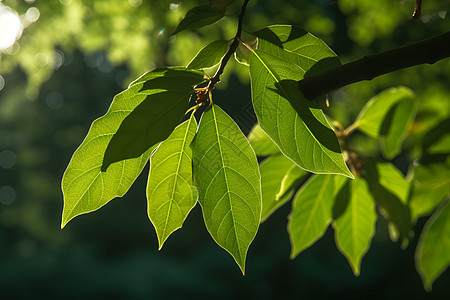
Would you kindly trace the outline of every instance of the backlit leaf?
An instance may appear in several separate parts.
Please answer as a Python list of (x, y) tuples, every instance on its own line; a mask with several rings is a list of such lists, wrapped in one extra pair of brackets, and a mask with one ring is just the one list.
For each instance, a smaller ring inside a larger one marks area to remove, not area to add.
[(271, 139), (261, 128), (259, 124), (255, 124), (248, 136), (249, 141), (257, 156), (265, 156), (272, 155), (280, 153), (280, 151), (278, 147)]
[(396, 104), (389, 112), (383, 122), (382, 126), (380, 130), (380, 139), (381, 149), (385, 157), (392, 158), (398, 154), (399, 154), (401, 150), (401, 146), (406, 135), (408, 126), (411, 122), (414, 116), (414, 102), (409, 100), (403, 100)]
[(298, 185), (303, 179), (306, 174), (308, 174), (307, 172), (300, 168), (294, 163), (292, 163), (290, 168), (286, 173), (283, 178), (281, 182), (281, 185), (277, 194), (276, 195), (276, 201), (277, 201), (284, 197), (285, 194), (289, 191), (290, 191)]
[[(409, 88), (403, 87), (394, 88), (388, 89), (380, 93), (369, 100), (356, 119), (355, 123), (359, 129), (368, 135), (376, 139), (380, 134), (383, 122), (386, 116), (392, 107), (399, 102), (404, 100), (411, 101), (414, 96), (414, 94)], [(405, 115), (405, 118), (410, 117)]]
[[(276, 196), (280, 189), (283, 180), (285, 176), (293, 166), (301, 170), (290, 160), (280, 153), (278, 155), (272, 156), (264, 160), (260, 165), (262, 189), (262, 213), (261, 218), (263, 222), (275, 211), (290, 199), (294, 191), (292, 187), (284, 192), (284, 195), (277, 201)], [(307, 172), (303, 171), (303, 175)]]
[(208, 230), (215, 241), (232, 255), (244, 274), (246, 256), (249, 246), (256, 234), (260, 223), (262, 203), (261, 196), (261, 179), (255, 154), (248, 141), (234, 121), (217, 105), (211, 105), (202, 115), (198, 131), (192, 143), (193, 157), (193, 169), (194, 183), (198, 190), (200, 203), (202, 208), (205, 223)]
[(253, 105), (261, 128), (266, 132), (279, 147), (282, 152), (299, 166), (308, 171), (316, 173), (335, 173), (353, 177), (345, 164), (338, 141), (326, 118), (320, 108), (313, 102), (305, 99), (300, 92), (296, 82), (301, 79), (304, 72), (299, 66), (289, 63), (261, 50), (256, 50), (250, 60), (250, 67)]
[[(146, 96), (145, 97), (120, 123), (119, 127), (110, 141), (104, 155), (102, 170), (105, 171), (111, 163), (131, 158), (138, 157), (152, 146), (166, 139), (180, 122), (188, 109), (189, 99), (194, 91), (193, 87), (203, 81), (203, 72), (183, 69), (167, 68), (169, 69), (157, 69), (144, 76), (147, 79), (135, 92)], [(133, 83), (132, 88), (137, 87), (136, 83)], [(140, 79), (136, 82), (142, 82)]]
[(190, 144), (197, 130), (197, 124), (192, 113), (190, 118), (178, 126), (169, 137), (163, 142), (159, 146), (150, 159), (150, 171), (147, 185), (148, 215), (156, 230), (160, 249), (171, 233), (181, 227), (189, 212), (195, 205), (197, 201), (197, 193), (192, 181), (192, 152)]
[(362, 258), (368, 250), (375, 231), (376, 214), (374, 202), (368, 188), (367, 184), (364, 179), (357, 177), (354, 180), (348, 181), (337, 195), (335, 202), (334, 213), (335, 220), (333, 224), (335, 229), (335, 236), (336, 244), (339, 250), (347, 259), (355, 275), (359, 275)]
[(213, 5), (205, 5), (199, 6), (193, 8), (189, 10), (184, 18), (180, 22), (175, 30), (172, 34), (172, 36), (184, 30), (191, 29), (197, 29), (214, 23), (221, 19), (225, 15), (225, 10), (219, 6)]
[(428, 215), (441, 203), (444, 198), (450, 198), (450, 166), (447, 164), (441, 163), (443, 164), (431, 164), (425, 166), (421, 165), (415, 168), (414, 172), (414, 176), (412, 180), (413, 187), (412, 194), (409, 205), (410, 204), (412, 220), (415, 220), (420, 217)]
[(433, 215), (428, 221), (425, 226), (416, 249), (415, 257), (417, 270), (422, 278), (423, 284), (426, 290), (431, 291), (433, 282), (450, 266), (450, 201), (446, 201), (446, 203), (437, 211)]
[(218, 64), (226, 53), (228, 49), (228, 42), (224, 40), (217, 40), (207, 45), (203, 48), (200, 51), (189, 64), (186, 68), (193, 69), (204, 69), (213, 67)]
[(366, 159), (364, 166), (366, 173), (366, 177), (370, 191), (376, 202), (381, 207), (380, 211), (388, 222), (388, 227), (391, 239), (396, 242), (399, 237), (403, 240), (402, 248), (407, 245), (411, 231), (411, 213), (407, 202), (410, 190), (410, 183), (406, 180), (401, 172), (394, 166), (390, 163), (382, 162), (377, 162), (371, 159)]
[(62, 182), (62, 188), (64, 196), (64, 206), (62, 220), (62, 228), (73, 218), (79, 215), (97, 210), (114, 198), (123, 196), (128, 190), (136, 178), (141, 172), (153, 149), (148, 150), (136, 158), (124, 160), (112, 164), (106, 172), (102, 172), (103, 155), (107, 147), (123, 120), (155, 91), (144, 89), (145, 81), (163, 77), (170, 70), (166, 69), (156, 69), (144, 75), (123, 92), (115, 96), (110, 108), (106, 114), (93, 122), (87, 136), (74, 154), (64, 174)]
[(288, 230), (291, 242), (291, 258), (295, 258), (300, 253), (304, 250), (309, 247), (323, 235), (332, 219), (332, 209), (335, 195), (334, 182), (334, 175), (314, 175), (304, 184), (296, 195), (293, 204), (293, 208), (289, 217)]

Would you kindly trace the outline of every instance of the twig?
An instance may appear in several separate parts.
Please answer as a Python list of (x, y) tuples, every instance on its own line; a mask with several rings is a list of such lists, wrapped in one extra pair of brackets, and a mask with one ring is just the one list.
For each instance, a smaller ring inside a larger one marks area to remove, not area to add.
[(250, 0), (245, 0), (241, 8), (240, 14), (238, 16), (238, 26), (236, 34), (231, 45), (230, 46), (228, 51), (222, 59), (221, 63), (218, 70), (210, 81), (209, 86), (208, 84), (208, 89), (212, 90), (212, 89), (216, 83), (220, 81), (220, 77), (223, 72), (225, 67), (232, 55), (236, 50), (239, 44), (240, 36), (241, 38), (243, 20), (245, 13), (246, 8), (249, 1)]
[(416, 0), (416, 2), (414, 12), (412, 16), (413, 19), (418, 19), (420, 17), (421, 11), (422, 0)]
[(381, 75), (393, 72), (402, 69), (422, 64), (432, 64), (444, 58), (450, 57), (450, 31), (429, 39), (399, 48), (380, 53), (375, 55), (367, 56), (353, 62), (348, 63), (317, 75), (305, 78), (298, 83), (299, 87), (303, 94), (307, 99), (312, 100), (344, 86), (364, 80), (370, 80)]

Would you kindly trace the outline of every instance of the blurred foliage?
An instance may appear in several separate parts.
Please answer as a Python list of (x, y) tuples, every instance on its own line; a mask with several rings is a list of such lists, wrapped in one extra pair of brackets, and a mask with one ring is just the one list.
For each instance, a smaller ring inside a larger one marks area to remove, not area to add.
[[(62, 205), (60, 180), (70, 157), (85, 135), (93, 119), (105, 112), (113, 97), (134, 78), (151, 68), (163, 65), (186, 65), (204, 45), (214, 40), (233, 38), (237, 20), (230, 16), (199, 31), (186, 31), (174, 37), (169, 36), (188, 9), (207, 1), (83, 0), (36, 1), (30, 0), (2, 0), (0, 4), (11, 7), (24, 19), (29, 8), (36, 7), (40, 14), (36, 22), (29, 23), (19, 40), (10, 48), (0, 52), (0, 79), (4, 78), (5, 86), (0, 83), (0, 298), (26, 298), (38, 295), (68, 296), (62, 290), (73, 294), (68, 298), (84, 296), (139, 297), (201, 296), (224, 298), (238, 296), (266, 298), (289, 297), (300, 292), (307, 298), (329, 297), (419, 298), (440, 299), (449, 296), (448, 271), (435, 282), (433, 293), (425, 294), (413, 265), (413, 247), (401, 252), (398, 245), (388, 242), (387, 225), (379, 222), (378, 234), (364, 264), (366, 272), (356, 279), (334, 246), (331, 232), (293, 262), (288, 260), (289, 242), (286, 230), (288, 206), (284, 207), (263, 224), (249, 254), (248, 273), (244, 278), (237, 272), (231, 258), (209, 240), (197, 206), (183, 228), (183, 234), (175, 233), (162, 252), (157, 253), (157, 240), (145, 213), (145, 176), (141, 176), (126, 197), (113, 201), (99, 212), (82, 217), (63, 231), (59, 230)], [(414, 0), (278, 0), (250, 1), (243, 27), (250, 33), (270, 24), (290, 24), (301, 27), (325, 40), (344, 62), (430, 37), (449, 29), (449, 0), (424, 0), (421, 19), (411, 20)], [(356, 116), (367, 100), (380, 91), (393, 86), (406, 85), (413, 89), (419, 101), (416, 117), (402, 151), (393, 161), (405, 174), (411, 161), (424, 164), (444, 162), (448, 154), (426, 154), (429, 131), (438, 136), (450, 132), (447, 125), (450, 114), (449, 58), (432, 65), (418, 66), (344, 88), (333, 93), (327, 113), (347, 126)], [(215, 101), (231, 114), (247, 134), (256, 119), (247, 109), (250, 98), (247, 67), (236, 63), (228, 64)], [(363, 151), (376, 154), (377, 142), (355, 134)], [(227, 12), (231, 15), (238, 14), (241, 3), (237, 0)], [(418, 219), (416, 226), (417, 233), (423, 228), (424, 219)]]

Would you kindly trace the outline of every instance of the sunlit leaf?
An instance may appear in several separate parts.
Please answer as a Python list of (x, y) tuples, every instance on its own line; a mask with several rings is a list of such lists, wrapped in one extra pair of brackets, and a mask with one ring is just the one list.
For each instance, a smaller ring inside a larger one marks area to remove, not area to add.
[(408, 181), (406, 180), (404, 176), (392, 163), (383, 162), (376, 165), (379, 177), (379, 181), (382, 186), (394, 194), (400, 199), (402, 203), (406, 204), (408, 200), (410, 185)]
[(284, 197), (286, 193), (290, 191), (297, 186), (307, 173), (307, 172), (300, 168), (294, 163), (292, 163), (291, 166), (284, 176), (281, 182), (281, 184), (278, 192), (276, 195), (276, 201), (277, 201)]
[(197, 193), (192, 181), (192, 152), (190, 144), (197, 130), (197, 124), (192, 113), (190, 118), (178, 126), (169, 137), (163, 142), (159, 146), (150, 159), (150, 168), (147, 186), (148, 215), (156, 230), (160, 249), (171, 233), (181, 227), (189, 212), (195, 205), (197, 201)]
[(394, 166), (390, 163), (382, 162), (377, 162), (373, 160), (366, 159), (364, 166), (366, 173), (366, 177), (370, 191), (375, 200), (381, 207), (380, 211), (388, 222), (388, 227), (391, 238), (395, 243), (400, 236), (403, 242), (402, 246), (406, 248), (411, 231), (411, 213), (407, 202), (410, 190), (410, 183), (406, 180), (401, 172)]
[(410, 204), (412, 220), (416, 220), (418, 217), (429, 215), (444, 198), (450, 198), (450, 166), (447, 164), (432, 164), (425, 166), (421, 165), (415, 168), (414, 172), (414, 176), (412, 180), (413, 188)]
[(320, 39), (300, 28), (289, 25), (273, 25), (265, 28), (254, 33), (258, 38), (258, 49), (271, 54), (285, 61), (299, 66), (303, 71), (301, 75), (305, 77), (319, 73), (331, 68), (338, 66), (340, 62), (336, 54)]
[(224, 16), (225, 12), (221, 7), (213, 5), (205, 5), (199, 6), (193, 8), (189, 10), (184, 18), (180, 22), (175, 30), (172, 34), (172, 36), (184, 30), (191, 29), (197, 29), (214, 23), (221, 19)]
[[(114, 198), (123, 196), (128, 190), (136, 178), (141, 172), (153, 149), (148, 150), (136, 158), (124, 160), (112, 164), (105, 173), (101, 171), (103, 157), (108, 145), (124, 119), (155, 91), (144, 89), (144, 80), (132, 85), (126, 90), (115, 97), (107, 113), (93, 122), (86, 137), (80, 146), (75, 152), (64, 174), (62, 182), (62, 188), (64, 196), (64, 206), (62, 220), (62, 228), (73, 218), (79, 215), (97, 210)], [(163, 77), (168, 69), (157, 69), (143, 76), (148, 80)]]
[(425, 226), (416, 249), (415, 257), (417, 269), (422, 278), (423, 284), (426, 290), (431, 291), (433, 282), (450, 266), (450, 201), (446, 201), (446, 203), (437, 211), (433, 215), (428, 221)]
[(381, 149), (385, 157), (392, 158), (398, 154), (399, 154), (401, 150), (401, 146), (406, 135), (408, 126), (411, 122), (414, 116), (415, 111), (414, 106), (414, 102), (409, 100), (404, 100), (397, 103), (389, 112), (384, 120), (380, 129), (380, 139)]
[[(274, 212), (291, 198), (294, 191), (292, 187), (284, 192), (284, 195), (277, 201), (276, 196), (280, 189), (283, 180), (285, 176), (293, 166), (299, 169), (293, 162), (280, 153), (280, 154), (265, 159), (260, 165), (262, 189), (262, 211), (261, 220), (264, 221)], [(303, 175), (307, 172), (303, 171)]]
[[(383, 122), (390, 109), (396, 104), (403, 100), (411, 101), (414, 96), (414, 94), (410, 88), (403, 87), (394, 88), (388, 89), (380, 93), (369, 100), (358, 116), (355, 122), (359, 130), (376, 139), (380, 134)], [(405, 119), (410, 117), (405, 115)]]
[(280, 151), (278, 147), (270, 138), (261, 128), (259, 124), (255, 124), (248, 136), (249, 141), (257, 156), (265, 156), (272, 155), (280, 153)]
[(360, 267), (363, 256), (368, 250), (375, 231), (376, 214), (375, 209), (375, 205), (365, 180), (357, 176), (355, 179), (347, 182), (336, 197), (333, 215), (335, 220), (334, 223), (336, 244), (339, 250), (347, 259), (356, 277), (360, 274)]
[(218, 40), (212, 42), (204, 47), (200, 51), (189, 64), (186, 68), (195, 69), (203, 69), (210, 68), (218, 64), (226, 53), (228, 49), (228, 42), (224, 40)]
[(232, 255), (244, 274), (246, 255), (250, 244), (254, 238), (258, 229), (260, 221), (262, 204), (261, 195), (261, 180), (256, 156), (248, 141), (234, 121), (217, 105), (211, 105), (202, 115), (198, 131), (192, 143), (193, 157), (193, 169), (194, 183), (197, 188), (205, 222), (208, 230), (215, 241)]
[(429, 154), (445, 154), (450, 153), (450, 133), (446, 133), (442, 135), (441, 138), (432, 145), (427, 149)]
[(299, 166), (308, 171), (316, 173), (335, 173), (353, 177), (345, 164), (338, 141), (326, 118), (320, 108), (313, 102), (305, 99), (301, 94), (296, 83), (304, 73), (302, 69), (295, 64), (289, 63), (261, 50), (256, 50), (250, 60), (250, 67), (253, 105), (261, 128), (266, 132), (279, 147), (282, 152)]
[[(110, 141), (104, 155), (102, 170), (106, 171), (109, 165), (115, 162), (131, 158), (138, 157), (148, 149), (154, 145), (166, 139), (180, 122), (188, 109), (189, 100), (193, 91), (193, 87), (203, 81), (203, 73), (199, 71), (169, 68), (170, 69), (157, 69), (144, 76), (147, 80), (134, 92), (145, 95), (145, 97), (138, 106), (132, 108), (132, 111), (122, 120), (120, 120), (119, 127)], [(137, 87), (136, 83), (133, 83), (132, 88)], [(139, 78), (137, 82), (143, 82)]]
[(333, 175), (314, 175), (304, 184), (296, 195), (293, 204), (293, 208), (289, 217), (288, 230), (291, 242), (291, 258), (295, 257), (305, 249), (309, 247), (323, 235), (332, 219), (332, 210), (335, 192)]

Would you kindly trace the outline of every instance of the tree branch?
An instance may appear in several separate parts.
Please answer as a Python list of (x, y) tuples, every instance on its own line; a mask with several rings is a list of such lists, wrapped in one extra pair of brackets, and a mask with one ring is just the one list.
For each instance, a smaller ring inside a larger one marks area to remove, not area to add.
[(344, 86), (364, 80), (370, 80), (381, 75), (402, 69), (422, 64), (432, 64), (444, 58), (450, 57), (450, 31), (426, 40), (374, 55), (366, 56), (358, 60), (343, 65), (314, 76), (305, 78), (298, 83), (299, 87), (303, 94), (307, 99), (312, 100)]

